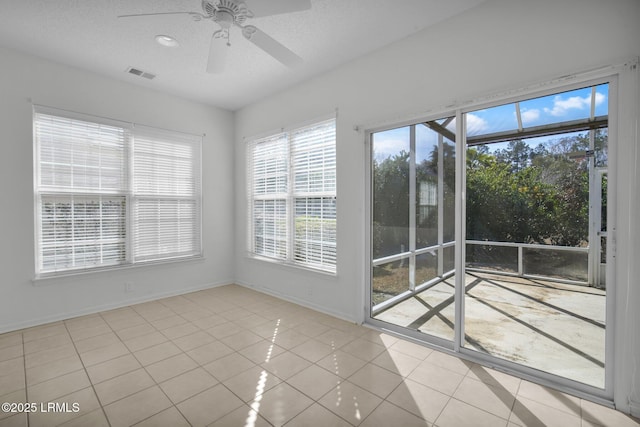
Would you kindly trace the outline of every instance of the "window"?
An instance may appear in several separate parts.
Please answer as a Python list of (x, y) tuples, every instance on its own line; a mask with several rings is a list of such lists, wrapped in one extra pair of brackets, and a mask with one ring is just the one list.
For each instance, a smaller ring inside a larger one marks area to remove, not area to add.
[(336, 153), (335, 118), (322, 122), (252, 141), (248, 144), (248, 159), (250, 210), (250, 250), (253, 254), (307, 267), (332, 272), (336, 272)]
[(193, 136), (167, 132), (156, 129), (136, 126), (134, 133), (134, 142), (132, 152), (133, 173), (132, 198), (133, 258), (135, 262), (186, 256), (195, 256), (200, 254), (200, 171), (199, 159), (200, 151), (199, 136), (196, 141)]
[(40, 275), (201, 255), (200, 220), (200, 153), (201, 137), (139, 126), (36, 106), (34, 113), (36, 227), (36, 273)]

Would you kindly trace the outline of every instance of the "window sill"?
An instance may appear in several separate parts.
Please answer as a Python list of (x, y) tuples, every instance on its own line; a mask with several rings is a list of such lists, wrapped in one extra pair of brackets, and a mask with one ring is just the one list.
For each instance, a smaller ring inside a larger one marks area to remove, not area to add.
[(131, 264), (122, 264), (111, 266), (99, 267), (88, 269), (68, 270), (56, 272), (37, 274), (31, 281), (34, 286), (39, 286), (44, 285), (57, 279), (61, 279), (96, 274), (100, 274), (108, 272), (111, 273), (119, 271), (170, 264), (192, 262), (201, 262), (205, 260), (204, 256), (188, 256), (190, 257), (185, 257), (162, 260), (142, 262)]
[(286, 269), (290, 268), (304, 271), (317, 274), (321, 276), (328, 277), (337, 277), (337, 271), (332, 271), (314, 268), (299, 264), (282, 260), (259, 255), (250, 252), (245, 256), (248, 258), (254, 260), (266, 262), (273, 265), (280, 266)]

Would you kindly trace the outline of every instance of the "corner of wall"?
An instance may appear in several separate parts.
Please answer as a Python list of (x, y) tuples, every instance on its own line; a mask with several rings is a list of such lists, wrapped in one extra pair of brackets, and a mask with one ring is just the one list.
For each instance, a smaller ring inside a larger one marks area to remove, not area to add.
[(290, 302), (336, 318), (356, 324), (360, 324), (359, 320), (353, 317), (353, 313), (346, 313), (337, 311), (302, 299), (278, 292), (268, 288), (258, 285), (251, 284), (243, 281), (236, 281), (235, 283), (246, 288), (272, 296), (282, 300)]
[(630, 401), (630, 415), (637, 418), (640, 418), (640, 402), (634, 401)]

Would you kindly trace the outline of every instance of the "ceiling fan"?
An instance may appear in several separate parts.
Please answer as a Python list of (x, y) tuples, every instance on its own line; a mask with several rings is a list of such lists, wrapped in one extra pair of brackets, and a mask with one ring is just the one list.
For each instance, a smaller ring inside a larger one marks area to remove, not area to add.
[(303, 61), (300, 57), (283, 45), (253, 25), (244, 25), (247, 20), (253, 18), (306, 10), (311, 9), (311, 0), (202, 0), (202, 6), (203, 12), (168, 12), (122, 15), (117, 18), (122, 18), (159, 15), (188, 14), (194, 21), (209, 20), (217, 23), (221, 28), (213, 33), (210, 44), (207, 68), (207, 73), (218, 73), (223, 71), (228, 50), (231, 46), (229, 36), (232, 25), (240, 28), (243, 36), (274, 58), (288, 67), (292, 67)]

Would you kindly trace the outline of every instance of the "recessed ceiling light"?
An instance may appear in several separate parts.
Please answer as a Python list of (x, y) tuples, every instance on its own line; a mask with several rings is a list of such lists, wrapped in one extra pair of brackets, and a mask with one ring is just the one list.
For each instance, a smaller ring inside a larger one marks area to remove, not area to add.
[(179, 44), (177, 40), (170, 36), (166, 35), (156, 35), (155, 38), (156, 42), (160, 44), (161, 45), (168, 47), (177, 47)]

